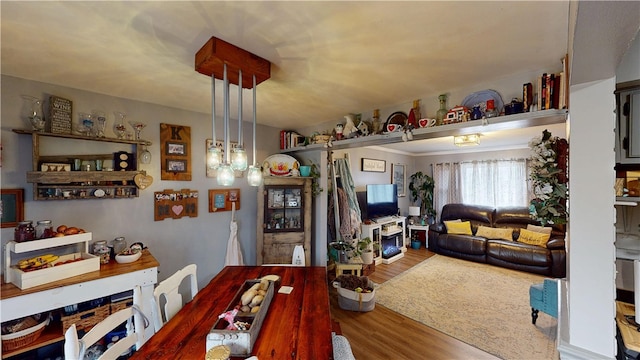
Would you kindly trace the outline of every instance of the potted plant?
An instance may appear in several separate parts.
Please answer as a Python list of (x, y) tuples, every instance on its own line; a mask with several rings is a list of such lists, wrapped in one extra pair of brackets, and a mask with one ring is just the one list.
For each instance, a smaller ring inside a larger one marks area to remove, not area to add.
[(421, 214), (426, 218), (428, 223), (431, 224), (435, 221), (436, 212), (433, 206), (433, 194), (435, 186), (435, 183), (432, 177), (419, 171), (410, 176), (409, 190), (411, 191), (411, 197), (413, 202), (420, 201)]
[(330, 254), (334, 261), (341, 263), (348, 263), (348, 261), (356, 250), (352, 244), (348, 242), (340, 241), (332, 242), (329, 244), (330, 248)]
[(378, 250), (381, 246), (379, 244), (372, 241), (370, 237), (365, 237), (358, 241), (356, 251), (361, 257), (363, 264), (368, 265), (373, 263), (374, 254), (374, 250)]

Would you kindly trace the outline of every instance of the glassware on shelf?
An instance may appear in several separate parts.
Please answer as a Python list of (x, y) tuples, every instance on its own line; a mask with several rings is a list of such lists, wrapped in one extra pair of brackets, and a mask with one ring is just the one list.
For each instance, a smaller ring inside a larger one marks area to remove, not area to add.
[(150, 164), (151, 162), (151, 155), (150, 151), (148, 151), (147, 147), (143, 145), (142, 148), (142, 150), (139, 156), (139, 159), (142, 164)]
[(138, 121), (129, 121), (130, 126), (134, 129), (135, 133), (135, 140), (141, 140), (141, 132), (146, 126), (146, 124)]
[(95, 110), (94, 110), (92, 114), (95, 121), (94, 125), (95, 127), (95, 136), (99, 137), (100, 138), (104, 138), (105, 136), (106, 124), (107, 120), (106, 115), (103, 111)]
[(92, 115), (88, 113), (81, 112), (77, 114), (79, 115), (78, 119), (78, 125), (77, 132), (85, 136), (91, 136), (93, 132), (93, 129), (94, 123)]
[(45, 121), (43, 115), (42, 105), (42, 101), (35, 97), (27, 95), (22, 95), (23, 101), (23, 115), (28, 121), (33, 130), (40, 132), (44, 131), (45, 127)]
[(114, 112), (115, 116), (114, 131), (115, 134), (118, 139), (124, 139), (126, 134), (126, 125), (125, 120), (127, 115), (121, 112)]
[(447, 96), (446, 94), (442, 94), (437, 98), (439, 99), (440, 107), (437, 112), (436, 117), (436, 125), (442, 125), (442, 123), (448, 111), (446, 105)]

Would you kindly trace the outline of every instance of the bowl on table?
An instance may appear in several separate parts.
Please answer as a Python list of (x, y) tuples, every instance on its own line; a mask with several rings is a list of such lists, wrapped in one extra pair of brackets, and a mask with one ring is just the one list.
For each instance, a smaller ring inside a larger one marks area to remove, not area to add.
[(131, 263), (136, 261), (142, 256), (142, 252), (140, 251), (133, 251), (130, 249), (128, 249), (116, 255), (115, 260), (119, 263)]

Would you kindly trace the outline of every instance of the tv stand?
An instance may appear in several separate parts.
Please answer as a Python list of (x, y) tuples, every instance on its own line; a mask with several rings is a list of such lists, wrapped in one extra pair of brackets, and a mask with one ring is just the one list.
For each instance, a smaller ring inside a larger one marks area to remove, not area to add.
[(405, 224), (406, 218), (402, 216), (392, 216), (388, 217), (375, 219), (371, 224), (362, 224), (362, 237), (370, 237), (374, 243), (380, 245), (374, 251), (374, 261), (376, 265), (383, 264), (389, 264), (403, 257), (406, 251), (405, 238)]

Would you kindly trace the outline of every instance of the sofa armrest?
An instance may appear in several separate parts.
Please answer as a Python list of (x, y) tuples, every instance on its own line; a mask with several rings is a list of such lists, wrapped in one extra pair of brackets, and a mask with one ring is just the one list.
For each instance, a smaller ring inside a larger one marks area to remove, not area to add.
[(444, 223), (437, 223), (435, 224), (431, 224), (429, 227), (429, 231), (445, 234), (447, 233), (446, 226), (445, 227)]
[(565, 248), (565, 243), (564, 238), (560, 238), (558, 237), (556, 238), (552, 238), (548, 241), (546, 245), (547, 249), (559, 249), (564, 250)]

